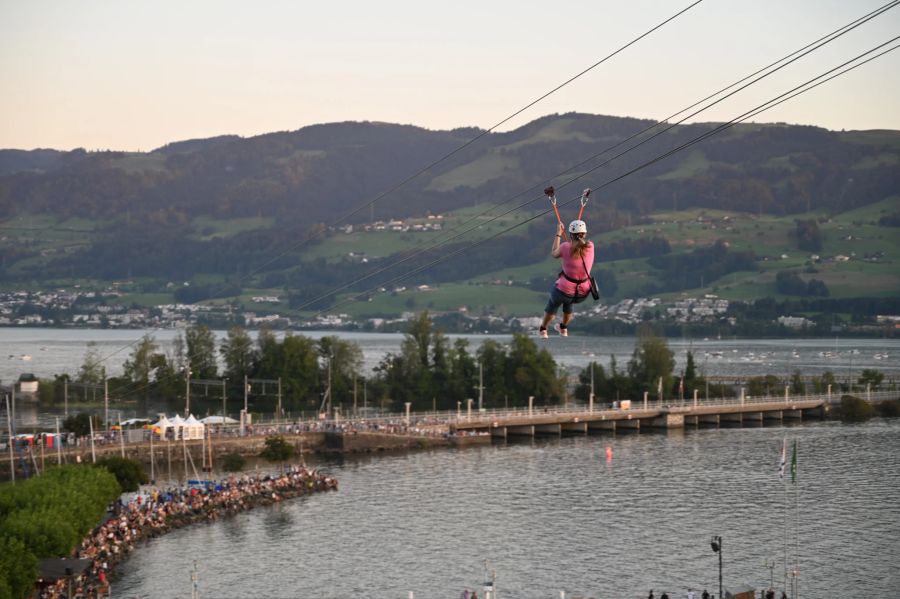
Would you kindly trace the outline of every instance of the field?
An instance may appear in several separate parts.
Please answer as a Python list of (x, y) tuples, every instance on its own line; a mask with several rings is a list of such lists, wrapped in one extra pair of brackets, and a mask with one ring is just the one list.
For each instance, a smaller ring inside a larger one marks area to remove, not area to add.
[[(722, 240), (734, 251), (753, 251), (759, 258), (755, 270), (731, 273), (700, 288), (654, 295), (668, 299), (712, 293), (731, 300), (750, 300), (765, 296), (779, 298), (774, 282), (779, 270), (798, 271), (805, 280), (816, 278), (826, 283), (832, 297), (900, 297), (900, 270), (895, 262), (900, 254), (900, 233), (897, 228), (878, 226), (879, 217), (900, 212), (900, 196), (895, 196), (836, 216), (820, 212), (782, 217), (745, 213), (695, 209), (654, 213), (649, 223), (591, 236), (601, 257), (605, 247), (618, 240), (657, 236), (667, 239), (676, 255)], [(534, 264), (482, 273), (469, 281), (446, 283), (424, 290), (415, 289), (424, 281), (413, 278), (400, 282), (407, 290), (377, 293), (368, 301), (350, 299), (354, 296), (344, 293), (337, 298), (335, 310), (353, 315), (387, 315), (426, 309), (441, 311), (467, 310), (469, 314), (530, 315), (540, 311), (549, 288), (559, 270), (559, 261), (549, 257), (550, 243), (548, 239), (546, 259)], [(333, 264), (345, 260), (371, 260), (436, 247), (435, 256), (440, 256), (445, 243), (470, 242), (501, 234), (535, 214), (521, 209), (501, 217), (493, 216), (530, 199), (525, 196), (498, 208), (485, 203), (444, 215), (441, 220), (409, 219), (406, 224), (441, 223), (442, 231), (373, 231), (335, 232), (303, 251), (302, 260), (323, 259)], [(109, 223), (74, 219), (62, 222), (44, 216), (16, 217), (0, 223), (0, 246), (26, 248), (31, 255), (6, 271), (15, 276), (32, 270), (36, 271), (63, 252), (77, 251)], [(614, 271), (619, 287), (615, 296), (602, 298), (606, 303), (643, 295), (659, 280), (659, 273), (644, 259), (639, 258), (599, 263), (594, 268)], [(199, 241), (276, 226), (272, 219), (252, 218), (229, 220), (197, 218), (192, 223)], [(296, 314), (287, 307), (285, 289), (245, 289), (239, 300), (245, 309), (261, 313)], [(121, 286), (126, 295), (115, 300), (115, 304), (151, 306), (174, 301), (171, 291), (147, 292), (155, 283), (146, 279)], [(825, 239), (817, 261), (812, 261), (812, 252), (799, 250), (793, 235), (797, 218), (816, 219)], [(56, 287), (105, 288), (110, 283), (85, 280), (41, 282)], [(224, 276), (198, 273), (191, 280), (192, 285), (224, 285)], [(253, 296), (279, 296), (282, 303), (253, 303)], [(684, 161), (682, 169), (703, 168), (701, 156)], [(527, 287), (531, 280), (540, 281), (536, 291)], [(20, 289), (22, 284), (7, 284), (0, 288)], [(536, 202), (531, 207), (542, 210), (546, 204)], [(466, 260), (466, 252), (451, 259)]]

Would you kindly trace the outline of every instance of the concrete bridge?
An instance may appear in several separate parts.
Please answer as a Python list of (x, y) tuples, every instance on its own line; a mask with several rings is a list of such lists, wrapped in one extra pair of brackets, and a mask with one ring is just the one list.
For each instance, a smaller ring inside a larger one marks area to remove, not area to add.
[[(711, 401), (669, 402), (621, 402), (620, 406), (586, 406), (498, 410), (459, 414), (449, 424), (450, 429), (460, 432), (489, 433), (492, 437), (505, 438), (512, 436), (554, 436), (599, 433), (638, 432), (642, 430), (711, 427), (736, 427), (825, 417), (838, 398), (829, 394), (816, 396), (747, 398)], [(869, 400), (876, 401), (897, 397), (897, 392), (885, 392), (883, 396), (873, 393)]]

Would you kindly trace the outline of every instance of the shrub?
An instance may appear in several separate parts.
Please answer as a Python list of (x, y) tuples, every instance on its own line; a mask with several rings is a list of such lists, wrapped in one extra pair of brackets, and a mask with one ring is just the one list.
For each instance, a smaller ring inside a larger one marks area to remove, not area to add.
[(123, 492), (136, 492), (141, 484), (145, 484), (149, 482), (149, 478), (141, 463), (136, 460), (113, 456), (98, 459), (96, 466), (105, 468), (115, 476)]
[(844, 395), (841, 397), (840, 408), (841, 419), (845, 421), (857, 422), (866, 420), (870, 418), (874, 415), (874, 407), (863, 399), (850, 395)]
[(896, 417), (900, 416), (900, 399), (886, 400), (877, 405), (877, 410), (880, 416), (887, 417)]
[(235, 472), (243, 470), (246, 464), (246, 460), (244, 456), (235, 452), (228, 452), (223, 459), (223, 470), (227, 472)]

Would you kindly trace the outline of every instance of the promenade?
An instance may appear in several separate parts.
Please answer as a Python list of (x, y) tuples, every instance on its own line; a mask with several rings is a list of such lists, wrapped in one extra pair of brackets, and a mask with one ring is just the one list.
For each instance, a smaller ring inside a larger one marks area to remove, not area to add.
[(117, 505), (106, 520), (81, 542), (71, 563), (84, 567), (70, 575), (43, 581), (37, 595), (40, 599), (92, 599), (111, 596), (110, 577), (116, 565), (127, 559), (139, 543), (191, 524), (214, 521), (220, 518), (302, 495), (337, 489), (339, 482), (333, 477), (299, 465), (290, 467), (284, 474), (271, 476), (233, 476), (221, 481), (187, 487), (156, 488), (136, 494), (126, 503)]

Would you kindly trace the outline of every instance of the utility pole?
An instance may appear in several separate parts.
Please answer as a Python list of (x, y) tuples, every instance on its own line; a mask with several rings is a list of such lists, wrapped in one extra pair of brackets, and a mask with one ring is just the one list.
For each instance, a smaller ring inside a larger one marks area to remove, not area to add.
[(15, 469), (14, 452), (13, 448), (14, 442), (12, 419), (12, 415), (10, 409), (10, 395), (5, 395), (6, 406), (8, 425), (8, 437), (9, 435), (8, 443), (10, 458), (9, 465), (10, 463), (10, 470), (11, 482), (15, 484)]
[(479, 360), (479, 385), (475, 388), (479, 390), (478, 403), (478, 408), (479, 414), (483, 407), (483, 392), (484, 388), (483, 383), (483, 365)]
[(109, 431), (108, 406), (109, 402), (108, 389), (108, 381), (104, 376), (104, 411), (105, 429), (108, 434)]
[(357, 415), (357, 377), (354, 372), (353, 393), (353, 416), (356, 417)]
[(186, 396), (185, 417), (188, 417), (190, 414), (190, 384), (191, 370), (188, 368), (186, 371)]
[(590, 363), (591, 375), (591, 382), (589, 400), (589, 412), (593, 412), (594, 394), (594, 363), (592, 362)]
[(226, 400), (227, 378), (223, 378), (222, 393), (222, 424), (224, 427), (225, 421), (226, 416), (227, 418), (226, 407)]
[(68, 415), (68, 375), (64, 379), (64, 415), (67, 419)]
[(248, 395), (250, 387), (247, 379), (249, 379), (245, 373), (244, 378), (244, 412), (246, 413), (248, 409)]
[(277, 419), (281, 420), (280, 419), (282, 415), (282, 381), (280, 375), (278, 378), (277, 407)]

